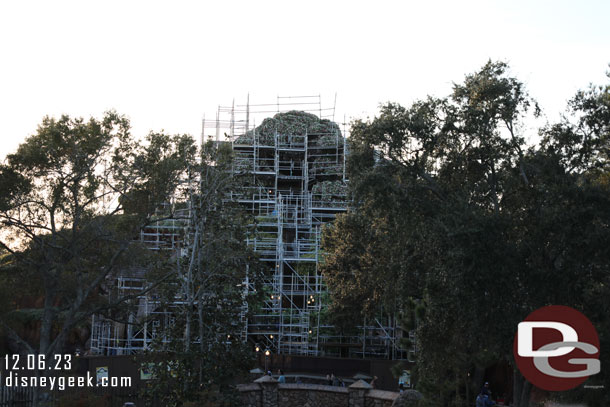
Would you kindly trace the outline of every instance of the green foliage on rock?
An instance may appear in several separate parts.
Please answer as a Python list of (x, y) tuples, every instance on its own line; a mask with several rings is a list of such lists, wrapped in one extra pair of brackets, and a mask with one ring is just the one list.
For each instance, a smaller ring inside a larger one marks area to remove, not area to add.
[(341, 176), (343, 172), (343, 162), (337, 162), (337, 157), (319, 157), (314, 160), (310, 167), (310, 175), (311, 177), (328, 175), (331, 176)]
[(327, 119), (321, 119), (317, 116), (313, 114), (301, 111), (290, 111), (288, 112), (278, 113), (271, 118), (267, 118), (254, 130), (250, 130), (247, 134), (238, 136), (235, 141), (236, 144), (253, 144), (255, 135), (259, 144), (266, 145), (274, 145), (276, 133), (281, 141), (286, 142), (289, 136), (303, 136), (307, 135), (311, 137), (315, 145), (335, 145), (338, 134), (340, 140), (341, 133), (338, 125)]
[(344, 201), (347, 193), (347, 184), (339, 179), (335, 181), (325, 181), (317, 182), (312, 188), (312, 194), (321, 196), (323, 200), (326, 199), (335, 199)]

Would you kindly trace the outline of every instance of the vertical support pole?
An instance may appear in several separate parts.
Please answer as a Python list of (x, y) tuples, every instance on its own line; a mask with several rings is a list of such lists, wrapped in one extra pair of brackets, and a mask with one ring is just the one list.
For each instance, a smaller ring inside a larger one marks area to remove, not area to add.
[[(143, 340), (143, 349), (146, 350), (148, 349), (148, 341), (147, 322), (144, 323)], [(146, 310), (146, 315), (148, 311), (149, 310)]]
[(246, 113), (246, 120), (245, 129), (245, 133), (246, 135), (249, 129), (249, 92), (247, 96)]
[[(259, 147), (258, 140), (256, 136), (256, 126), (254, 121), (253, 126), (252, 136), (253, 140), (252, 142), (253, 148), (253, 175), (252, 173), (253, 179), (253, 185), (256, 185), (256, 176), (258, 155)], [(246, 127), (247, 129), (248, 125), (247, 123)], [(248, 113), (249, 111), (249, 106), (248, 108)], [(258, 166), (260, 167), (260, 162)], [(246, 133), (247, 135), (247, 131), (246, 129)], [(249, 112), (248, 115), (249, 117)]]
[(322, 111), (321, 98), (321, 94), (318, 95), (319, 103), (319, 117), (321, 121), (322, 118)]
[(127, 329), (127, 354), (130, 354), (132, 346), (132, 334), (134, 318), (133, 312), (129, 314)]
[(205, 139), (205, 115), (204, 113), (202, 120), (202, 127), (200, 141), (200, 145), (202, 149)]
[[(216, 133), (215, 138), (217, 144), (219, 142), (220, 130), (220, 122), (219, 118), (220, 114), (220, 106), (218, 106), (218, 109), (216, 115)], [(232, 145), (233, 144), (233, 140), (231, 140)]]
[(233, 100), (231, 109), (230, 122), (230, 136), (231, 140), (234, 140), (234, 136), (235, 118), (235, 113), (234, 109), (235, 105), (234, 98)]
[(308, 173), (304, 170), (307, 166), (308, 156), (308, 133), (307, 128), (305, 132), (304, 147), (304, 153), (302, 161), (302, 168), (301, 172), (302, 180), (302, 196), (306, 196), (308, 192)]
[(347, 150), (347, 146), (345, 130), (345, 123), (346, 119), (344, 114), (344, 132), (342, 136), (343, 142), (343, 180), (345, 183), (346, 179), (346, 157), (348, 152)]
[(365, 348), (366, 342), (366, 317), (364, 318), (363, 329), (363, 334), (362, 353), (362, 358), (365, 359), (365, 352), (366, 346)]
[(336, 104), (337, 98), (337, 92), (335, 92), (334, 102), (333, 107), (333, 111), (332, 120), (334, 123), (335, 119)]

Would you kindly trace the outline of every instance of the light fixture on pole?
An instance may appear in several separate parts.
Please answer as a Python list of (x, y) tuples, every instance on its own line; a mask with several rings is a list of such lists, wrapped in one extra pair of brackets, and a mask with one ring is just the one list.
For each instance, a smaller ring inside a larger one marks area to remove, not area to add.
[(264, 351), (265, 357), (265, 372), (267, 373), (268, 371), (269, 357), (271, 353), (268, 349)]

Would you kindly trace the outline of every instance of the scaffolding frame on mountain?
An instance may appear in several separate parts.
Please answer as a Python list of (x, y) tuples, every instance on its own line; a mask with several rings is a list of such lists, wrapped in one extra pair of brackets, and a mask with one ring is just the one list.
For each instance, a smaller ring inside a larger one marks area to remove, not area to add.
[[(229, 193), (226, 199), (242, 204), (253, 216), (255, 233), (247, 242), (269, 268), (264, 285), (268, 295), (259, 311), (249, 317), (247, 307), (241, 310), (241, 340), (251, 342), (254, 347), (280, 354), (319, 356), (337, 356), (405, 359), (413, 357), (399, 344), (404, 332), (397, 324), (395, 316), (381, 315), (356, 328), (359, 335), (340, 335), (321, 318), (327, 299), (328, 292), (319, 269), (321, 257), (321, 234), (324, 224), (333, 221), (336, 215), (346, 211), (348, 203), (346, 193), (346, 158), (348, 151), (345, 119), (341, 128), (334, 124), (336, 96), (332, 107), (323, 107), (321, 95), (299, 96), (277, 96), (276, 103), (251, 104), (249, 94), (245, 103), (218, 107), (214, 120), (202, 119), (201, 144), (211, 140), (217, 143), (230, 143), (234, 154), (233, 176), (248, 177), (250, 185)], [(138, 299), (137, 311), (126, 324), (94, 317), (92, 323), (91, 352), (95, 354), (134, 354), (147, 348), (172, 320), (171, 309), (164, 308), (149, 294)], [(165, 212), (171, 211), (176, 216), (141, 230), (140, 241), (153, 250), (169, 250), (178, 253), (187, 252), (192, 236), (189, 229), (193, 200), (187, 198), (195, 189), (196, 177), (190, 177), (184, 183), (173, 202), (168, 203)], [(313, 114), (332, 131), (289, 133), (274, 131), (263, 134), (257, 129), (264, 121), (288, 115), (302, 115)], [(129, 284), (146, 284), (128, 276), (122, 276), (115, 283), (119, 290), (129, 290)], [(244, 290), (254, 290), (253, 286), (245, 279)]]

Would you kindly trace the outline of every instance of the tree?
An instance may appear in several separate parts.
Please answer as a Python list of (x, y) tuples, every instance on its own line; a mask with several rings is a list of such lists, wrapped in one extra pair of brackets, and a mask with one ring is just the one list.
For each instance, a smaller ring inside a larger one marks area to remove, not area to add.
[[(607, 176), (608, 116), (607, 87), (578, 94), (571, 106), (578, 117), (575, 125), (565, 122), (545, 129), (539, 146), (526, 146), (522, 132), (524, 117), (540, 110), (519, 81), (509, 76), (507, 64), (489, 61), (480, 71), (466, 77), (462, 84), (456, 84), (450, 99), (427, 98), (407, 108), (394, 104), (383, 105), (379, 116), (368, 122), (356, 121), (352, 127), (350, 168), (350, 187), (355, 207), (326, 231), (324, 243), (328, 253), (324, 270), (337, 310), (369, 313), (378, 298), (385, 305), (392, 302), (416, 327), (418, 351), (417, 383), (433, 403), (460, 405), (462, 394), (479, 387), (483, 369), (496, 361), (511, 360), (512, 342), (517, 324), (536, 308), (550, 304), (565, 304), (587, 311), (606, 285), (609, 274), (607, 251), (602, 246), (608, 239), (608, 189)], [(515, 368), (514, 405), (527, 407), (531, 386)], [(590, 313), (597, 323), (606, 320), (596, 313)]]
[[(155, 134), (149, 135), (147, 145), (143, 145), (130, 136), (128, 119), (110, 111), (102, 119), (44, 118), (36, 133), (28, 138), (0, 167), (0, 220), (2, 227), (0, 245), (8, 254), (4, 257), (1, 270), (10, 301), (2, 310), (0, 321), (3, 332), (12, 339), (12, 352), (41, 353), (50, 361), (51, 355), (60, 352), (70, 331), (92, 315), (116, 306), (127, 299), (122, 297), (111, 303), (100, 301), (105, 282), (111, 279), (119, 269), (135, 263), (151, 254), (143, 250), (134, 240), (142, 226), (150, 221), (150, 208), (166, 200), (175, 187), (178, 177), (185, 171), (194, 152), (193, 139)], [(24, 318), (39, 325), (38, 334), (25, 339), (19, 331)], [(26, 294), (40, 299), (41, 305), (24, 309), (19, 297)], [(145, 205), (138, 207), (132, 204), (137, 194), (146, 196)], [(31, 282), (27, 291), (18, 291), (21, 280)]]
[[(163, 398), (164, 405), (178, 405), (184, 402), (204, 401), (209, 405), (240, 405), (233, 385), (238, 377), (244, 377), (254, 361), (252, 348), (241, 340), (245, 327), (243, 320), (248, 317), (248, 306), (258, 301), (262, 293), (261, 266), (253, 252), (247, 245), (248, 225), (252, 223), (241, 206), (229, 197), (243, 179), (232, 175), (232, 151), (230, 145), (208, 142), (202, 148), (200, 162), (191, 169), (196, 189), (189, 199), (191, 231), (192, 238), (185, 254), (175, 258), (177, 273), (164, 283), (164, 301), (170, 307), (174, 323), (158, 337), (163, 339), (154, 345), (148, 357), (154, 365), (155, 378), (150, 396)], [(248, 290), (248, 284), (255, 289)]]

